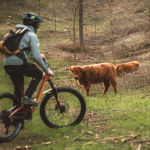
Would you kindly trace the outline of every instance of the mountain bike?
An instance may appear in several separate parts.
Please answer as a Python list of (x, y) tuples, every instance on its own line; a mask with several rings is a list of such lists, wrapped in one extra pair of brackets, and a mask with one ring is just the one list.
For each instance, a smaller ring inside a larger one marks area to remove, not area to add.
[[(81, 93), (74, 89), (69, 87), (58, 87), (54, 86), (52, 81), (50, 78), (50, 76), (45, 73), (43, 73), (42, 81), (39, 89), (36, 96), (35, 100), (39, 103), (42, 93), (45, 94), (45, 95), (41, 102), (40, 107), (40, 115), (42, 120), (48, 127), (53, 128), (58, 128), (65, 127), (73, 125), (76, 125), (80, 123), (84, 116), (86, 111), (86, 104), (84, 98)], [(23, 126), (25, 120), (31, 121), (32, 119), (32, 115), (36, 109), (37, 107), (38, 106), (33, 106), (21, 103), (16, 96), (10, 93), (4, 93), (0, 94), (0, 142), (6, 142), (10, 141), (16, 137)], [(48, 82), (52, 88), (43, 92), (44, 89), (47, 82)], [(44, 60), (45, 63), (48, 68), (49, 66), (48, 61)], [(22, 98), (24, 98), (24, 94), (22, 90), (21, 92), (22, 94)]]

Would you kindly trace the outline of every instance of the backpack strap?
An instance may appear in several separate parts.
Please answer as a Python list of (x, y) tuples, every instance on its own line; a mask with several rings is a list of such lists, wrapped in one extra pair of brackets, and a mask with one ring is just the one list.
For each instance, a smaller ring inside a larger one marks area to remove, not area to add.
[(15, 54), (16, 56), (23, 60), (25, 66), (27, 64), (27, 60), (25, 56), (24, 51), (29, 50), (29, 47), (27, 47), (21, 50), (20, 51), (19, 53)]
[[(25, 47), (24, 49), (20, 50), (20, 52), (15, 54), (16, 56), (23, 60), (25, 66), (27, 64), (27, 60), (25, 56), (24, 51), (29, 50), (29, 47)], [(23, 34), (22, 37), (25, 36), (23, 35), (29, 31), (27, 28), (25, 28), (21, 30), (20, 33), (21, 34)], [(20, 40), (21, 40), (21, 39), (20, 38)]]

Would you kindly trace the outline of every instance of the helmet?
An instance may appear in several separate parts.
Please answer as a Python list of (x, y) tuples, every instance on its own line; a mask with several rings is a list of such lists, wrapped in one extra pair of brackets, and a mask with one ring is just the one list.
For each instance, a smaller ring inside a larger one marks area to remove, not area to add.
[(24, 25), (28, 25), (33, 26), (35, 24), (37, 24), (41, 22), (44, 22), (41, 18), (34, 13), (27, 12), (27, 14), (26, 12), (23, 18), (23, 23)]

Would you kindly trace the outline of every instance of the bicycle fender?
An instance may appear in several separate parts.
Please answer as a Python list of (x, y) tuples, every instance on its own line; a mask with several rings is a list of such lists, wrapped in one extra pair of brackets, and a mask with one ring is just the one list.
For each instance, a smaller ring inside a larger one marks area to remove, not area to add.
[(50, 94), (54, 91), (51, 89), (44, 91), (43, 94)]

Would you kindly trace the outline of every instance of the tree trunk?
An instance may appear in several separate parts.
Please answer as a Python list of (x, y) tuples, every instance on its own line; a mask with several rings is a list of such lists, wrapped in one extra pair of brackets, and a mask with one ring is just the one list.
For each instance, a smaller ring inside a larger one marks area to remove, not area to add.
[(82, 53), (84, 51), (84, 47), (83, 36), (83, 0), (79, 0), (79, 30), (80, 44), (80, 49)]
[(150, 29), (150, 7), (149, 9), (149, 31)]
[(38, 14), (40, 17), (40, 1), (42, 0), (39, 0), (39, 5)]
[(96, 39), (96, 5), (95, 7), (95, 41)]
[(110, 23), (111, 25), (111, 29), (112, 41), (112, 45), (111, 50), (112, 48), (112, 53), (114, 64), (115, 66), (115, 57), (114, 44), (114, 36), (113, 23), (112, 12), (111, 3), (109, 3), (110, 19), (111, 19)]
[(74, 6), (73, 19), (73, 35), (74, 49), (74, 60), (75, 66), (77, 64), (76, 61), (76, 48), (75, 50), (76, 41), (75, 28), (75, 24), (76, 14), (76, 10), (77, 8), (75, 4), (75, 0), (74, 1)]

